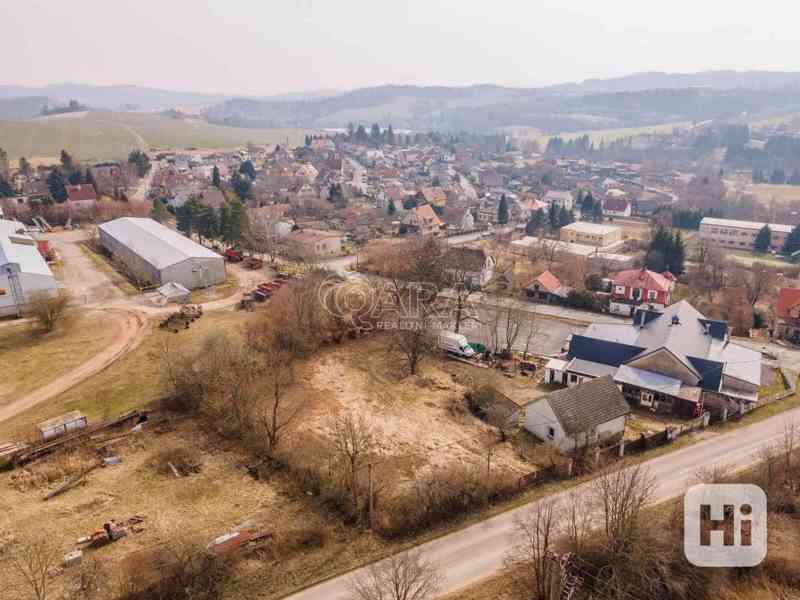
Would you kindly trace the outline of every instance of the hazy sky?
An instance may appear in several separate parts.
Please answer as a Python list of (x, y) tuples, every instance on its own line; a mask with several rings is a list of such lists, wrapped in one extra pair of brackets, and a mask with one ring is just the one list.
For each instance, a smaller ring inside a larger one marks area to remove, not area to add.
[(0, 0), (0, 56), (0, 83), (37, 85), (64, 81), (98, 84), (134, 84), (193, 91), (251, 94), (350, 88), (388, 83), (459, 85), (482, 83), (529, 86), (621, 75), (650, 69), (683, 72), (713, 69), (800, 70), (798, 23), (800, 3), (787, 1), (673, 0), (665, 3), (636, 0), (191, 0), (22, 0)]

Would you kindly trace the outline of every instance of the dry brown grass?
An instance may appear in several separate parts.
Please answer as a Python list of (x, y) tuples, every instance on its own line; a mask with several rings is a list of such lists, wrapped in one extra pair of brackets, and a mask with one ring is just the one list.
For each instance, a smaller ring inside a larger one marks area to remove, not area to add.
[(67, 314), (56, 329), (49, 333), (43, 333), (37, 324), (5, 322), (0, 322), (0, 362), (3, 366), (3, 374), (0, 378), (0, 406), (46, 384), (87, 361), (107, 346), (117, 333), (117, 326), (111, 318), (101, 312), (81, 313), (73, 311)]
[[(31, 424), (73, 410), (81, 410), (91, 421), (108, 418), (134, 408), (141, 408), (164, 397), (164, 388), (161, 379), (158, 352), (163, 340), (168, 340), (180, 348), (195, 348), (211, 331), (224, 330), (236, 333), (253, 315), (249, 313), (231, 311), (213, 311), (194, 322), (189, 329), (175, 334), (159, 329), (152, 323), (150, 331), (141, 344), (122, 358), (77, 386), (45, 403), (40, 404), (7, 421), (0, 423), (0, 439), (29, 434)], [(60, 362), (69, 366), (59, 368), (63, 372), (85, 360), (90, 340), (95, 352), (105, 344), (114, 332), (113, 324), (92, 313), (80, 322), (79, 333), (84, 345), (76, 343), (51, 355), (38, 351), (20, 362), (17, 351), (13, 352), (12, 369), (26, 367), (31, 390), (46, 382), (41, 379), (42, 365), (55, 365), (58, 370)], [(0, 327), (0, 340), (4, 339), (5, 328)], [(0, 358), (2, 360), (4, 344), (0, 341)], [(5, 378), (0, 384), (0, 391), (5, 384)], [(56, 330), (55, 336), (64, 335)]]

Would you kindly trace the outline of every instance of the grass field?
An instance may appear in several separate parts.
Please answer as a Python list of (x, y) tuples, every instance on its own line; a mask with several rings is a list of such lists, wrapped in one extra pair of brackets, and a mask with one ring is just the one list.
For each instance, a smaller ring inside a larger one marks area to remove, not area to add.
[(0, 379), (0, 405), (34, 390), (46, 384), (85, 362), (101, 351), (113, 338), (116, 332), (116, 326), (110, 318), (100, 313), (69, 314), (54, 332), (44, 335), (38, 332), (36, 325), (25, 323), (0, 325), (0, 362), (3, 366), (3, 375)]
[(772, 201), (778, 204), (792, 204), (796, 203), (800, 204), (800, 186), (786, 185), (759, 184), (757, 185), (751, 185), (747, 187), (747, 191), (756, 195), (761, 203), (765, 206), (769, 206)]
[(198, 148), (228, 148), (241, 146), (249, 142), (260, 144), (287, 143), (294, 145), (301, 144), (306, 131), (297, 129), (248, 129), (214, 125), (201, 121), (174, 119), (154, 114), (132, 113), (95, 112), (70, 118), (17, 121), (0, 121), (0, 144), (13, 160), (22, 156), (30, 158), (58, 157), (61, 149), (67, 149), (73, 156), (86, 161), (123, 158), (134, 148), (146, 149), (151, 147), (177, 149)]
[[(193, 324), (189, 330), (174, 334), (159, 329), (153, 324), (147, 336), (139, 346), (120, 360), (80, 384), (44, 404), (38, 405), (10, 420), (0, 424), (0, 439), (6, 439), (29, 428), (31, 424), (71, 410), (80, 410), (92, 421), (110, 417), (130, 409), (144, 407), (163, 396), (164, 390), (160, 376), (159, 351), (162, 343), (166, 340), (177, 347), (195, 347), (211, 332), (219, 330), (234, 331), (245, 322), (249, 315), (241, 312), (221, 311), (207, 314)], [(92, 328), (93, 336), (99, 336), (99, 332), (106, 328)], [(48, 364), (48, 360), (42, 355), (38, 365)], [(0, 346), (0, 361), (3, 356)]]
[(670, 135), (675, 127), (691, 127), (691, 122), (674, 122), (648, 126), (613, 129), (606, 129), (588, 130), (575, 132), (561, 133), (551, 135), (542, 133), (535, 129), (517, 128), (512, 128), (518, 136), (524, 139), (532, 139), (537, 141), (544, 150), (550, 138), (559, 137), (567, 141), (587, 135), (593, 143), (598, 144), (602, 141), (607, 144), (619, 139), (623, 139), (634, 136), (647, 134), (658, 135)]

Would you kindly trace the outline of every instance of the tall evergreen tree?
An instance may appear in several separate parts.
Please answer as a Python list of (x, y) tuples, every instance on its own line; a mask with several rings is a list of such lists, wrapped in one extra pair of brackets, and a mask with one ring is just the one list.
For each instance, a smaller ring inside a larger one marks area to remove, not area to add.
[(602, 223), (604, 219), (604, 216), (602, 202), (598, 200), (594, 204), (592, 211), (591, 219), (595, 222)]
[(396, 141), (394, 132), (391, 124), (389, 124), (387, 130), (385, 131), (386, 143), (390, 145), (395, 145)]
[(783, 246), (782, 251), (783, 254), (789, 255), (800, 250), (800, 225), (795, 226), (787, 237)]
[(19, 170), (22, 175), (26, 176), (30, 175), (31, 171), (31, 166), (29, 162), (24, 156), (19, 159)]
[(231, 243), (235, 243), (241, 240), (248, 228), (247, 213), (243, 203), (237, 200), (233, 200), (230, 204), (226, 221), (222, 224), (222, 234), (224, 241)]
[(508, 202), (504, 193), (501, 197), (498, 208), (498, 222), (501, 224), (507, 224), (509, 220), (509, 211)]
[(562, 206), (559, 212), (558, 220), (559, 222), (559, 228), (569, 225), (574, 222), (574, 217), (572, 213)]
[(0, 174), (0, 198), (4, 198), (12, 197), (16, 195), (14, 190), (10, 183)]
[(390, 199), (387, 210), (387, 214), (391, 216), (395, 215), (396, 211), (396, 206), (393, 199)]
[(197, 198), (191, 197), (181, 206), (176, 211), (176, 221), (177, 229), (189, 237), (197, 230), (197, 218), (202, 209), (202, 207)]
[(65, 186), (65, 180), (60, 169), (56, 168), (51, 171), (51, 172), (47, 179), (47, 183), (50, 194), (56, 202), (65, 202), (67, 197)]
[(754, 250), (757, 252), (764, 252), (768, 251), (771, 245), (772, 232), (769, 226), (765, 224), (759, 231), (754, 242)]
[(217, 165), (215, 165), (212, 172), (212, 185), (220, 190), (221, 187), (221, 178), (220, 171)]
[(219, 236), (219, 220), (217, 212), (215, 209), (204, 204), (199, 207), (196, 217), (196, 230), (199, 236), (208, 240), (215, 239)]
[(247, 160), (240, 164), (239, 172), (248, 177), (251, 181), (255, 180), (257, 175), (255, 167), (251, 160)]
[(382, 142), (382, 136), (380, 126), (376, 123), (374, 123), (371, 128), (370, 135), (370, 140), (373, 144), (378, 145)]
[(555, 230), (559, 228), (559, 212), (558, 208), (555, 203), (551, 203), (549, 207), (548, 214), (548, 222), (551, 229)]

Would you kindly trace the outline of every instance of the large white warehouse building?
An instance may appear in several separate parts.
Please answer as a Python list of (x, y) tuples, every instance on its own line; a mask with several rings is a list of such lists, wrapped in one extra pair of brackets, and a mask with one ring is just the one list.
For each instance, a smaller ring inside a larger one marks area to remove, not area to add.
[(16, 221), (0, 219), (0, 316), (10, 316), (26, 311), (30, 302), (35, 294), (42, 293), (52, 296), (57, 295), (58, 289), (56, 280), (39, 251), (35, 240), (25, 232), (24, 225)]
[(151, 219), (143, 218), (124, 217), (103, 224), (98, 227), (100, 240), (105, 249), (117, 260), (121, 261), (139, 281), (160, 285), (169, 282), (176, 282), (189, 289), (206, 287), (224, 282), (226, 278), (225, 262), (222, 256), (198, 244), (174, 230), (170, 229)]

